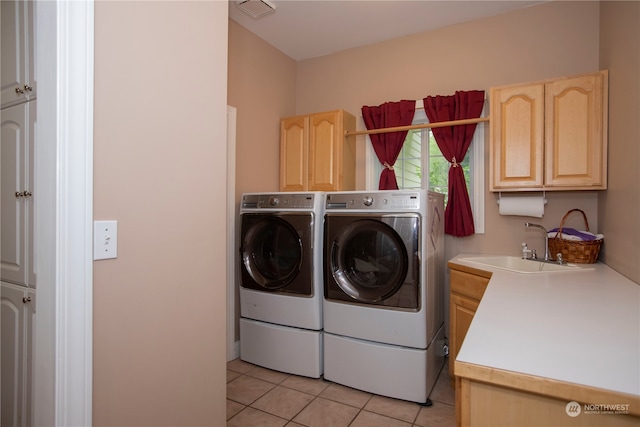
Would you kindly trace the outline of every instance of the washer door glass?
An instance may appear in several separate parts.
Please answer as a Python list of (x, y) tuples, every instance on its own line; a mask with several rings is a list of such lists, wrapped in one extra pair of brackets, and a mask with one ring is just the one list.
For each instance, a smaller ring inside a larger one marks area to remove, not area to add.
[(303, 258), (303, 248), (302, 241), (295, 229), (287, 222), (277, 217), (268, 217), (256, 222), (246, 233), (244, 238), (242, 258), (245, 269), (257, 284), (267, 289), (275, 290), (287, 286), (296, 276), (300, 270)]
[(331, 252), (332, 273), (336, 282), (344, 292), (357, 301), (361, 302), (374, 303), (384, 300), (401, 288), (407, 275), (408, 267), (408, 257), (406, 247), (398, 233), (391, 226), (379, 221), (363, 219), (354, 222), (341, 229), (334, 239)]

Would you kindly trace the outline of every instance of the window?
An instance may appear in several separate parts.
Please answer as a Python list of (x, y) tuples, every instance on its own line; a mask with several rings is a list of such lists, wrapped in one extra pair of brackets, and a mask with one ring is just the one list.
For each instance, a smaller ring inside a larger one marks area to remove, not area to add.
[[(430, 128), (409, 131), (402, 149), (394, 166), (399, 189), (411, 189), (424, 188), (445, 194), (445, 206), (447, 202), (449, 163), (441, 153)], [(484, 233), (484, 143), (485, 123), (478, 123), (470, 148), (460, 165), (463, 167), (473, 213), (476, 234)], [(368, 188), (377, 190), (382, 167), (375, 154), (368, 136), (367, 137), (367, 152), (368, 178)], [(429, 123), (421, 101), (417, 101), (413, 124)]]

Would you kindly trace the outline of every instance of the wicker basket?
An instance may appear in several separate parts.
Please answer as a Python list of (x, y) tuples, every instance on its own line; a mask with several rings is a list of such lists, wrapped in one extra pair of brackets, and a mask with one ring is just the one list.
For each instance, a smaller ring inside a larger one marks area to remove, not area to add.
[(578, 212), (582, 213), (587, 231), (589, 231), (589, 225), (585, 213), (579, 209), (572, 209), (565, 214), (560, 224), (559, 229), (556, 233), (555, 237), (548, 239), (549, 253), (552, 259), (556, 259), (556, 254), (561, 253), (564, 261), (572, 263), (593, 263), (597, 262), (600, 249), (604, 239), (589, 241), (577, 241), (562, 239), (561, 236), (563, 227), (566, 219), (573, 212)]

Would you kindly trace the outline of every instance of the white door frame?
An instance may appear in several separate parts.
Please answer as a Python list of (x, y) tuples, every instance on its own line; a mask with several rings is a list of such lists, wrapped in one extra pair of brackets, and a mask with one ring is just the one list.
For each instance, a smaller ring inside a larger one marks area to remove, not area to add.
[(236, 133), (237, 109), (231, 106), (227, 106), (227, 165), (228, 171), (227, 175), (228, 179), (227, 184), (227, 241), (228, 253), (233, 255), (227, 264), (227, 362), (239, 357), (239, 352), (235, 340), (235, 336), (236, 332), (235, 328), (236, 274), (236, 262), (238, 250), (236, 246), (236, 224), (237, 214), (235, 195)]
[(88, 426), (92, 425), (92, 349), (93, 263), (92, 259), (93, 185), (93, 115), (94, 5), (92, 0), (80, 2), (58, 0), (36, 2), (36, 54), (38, 90), (38, 107), (37, 111), (35, 212), (36, 222), (36, 265), (38, 280), (34, 344), (33, 415), (34, 425), (65, 426), (77, 425)]

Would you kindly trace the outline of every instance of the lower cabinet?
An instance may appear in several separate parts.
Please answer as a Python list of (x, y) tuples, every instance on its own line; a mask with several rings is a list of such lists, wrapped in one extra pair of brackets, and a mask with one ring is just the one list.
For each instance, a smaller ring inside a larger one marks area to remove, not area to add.
[[(450, 276), (450, 345), (449, 374), (454, 381), (455, 393), (456, 425), (460, 427), (538, 427), (542, 426), (627, 427), (640, 425), (640, 406), (638, 397), (549, 378), (457, 361), (457, 356), (491, 277), (491, 273), (449, 262)], [(600, 402), (608, 404), (620, 404), (624, 414), (607, 411), (594, 415), (588, 414), (580, 415), (582, 404), (576, 402)]]
[[(637, 427), (640, 423), (640, 414), (637, 404), (637, 397), (562, 381), (464, 363), (457, 362), (456, 373), (456, 418), (458, 427), (512, 427), (569, 426), (592, 427)], [(591, 413), (582, 413), (585, 402), (599, 402), (612, 405), (616, 410), (595, 410)]]
[(1, 353), (0, 357), (1, 363), (0, 373), (1, 381), (0, 400), (1, 426), (26, 427), (31, 425), (32, 403), (32, 371), (33, 326), (34, 322), (36, 290), (24, 287), (2, 282), (0, 289), (1, 325)]
[(491, 273), (478, 270), (471, 272), (469, 268), (461, 267), (449, 262), (450, 274), (450, 321), (449, 344), (449, 374), (452, 380), (454, 379), (454, 363), (478, 306), (488, 284)]

